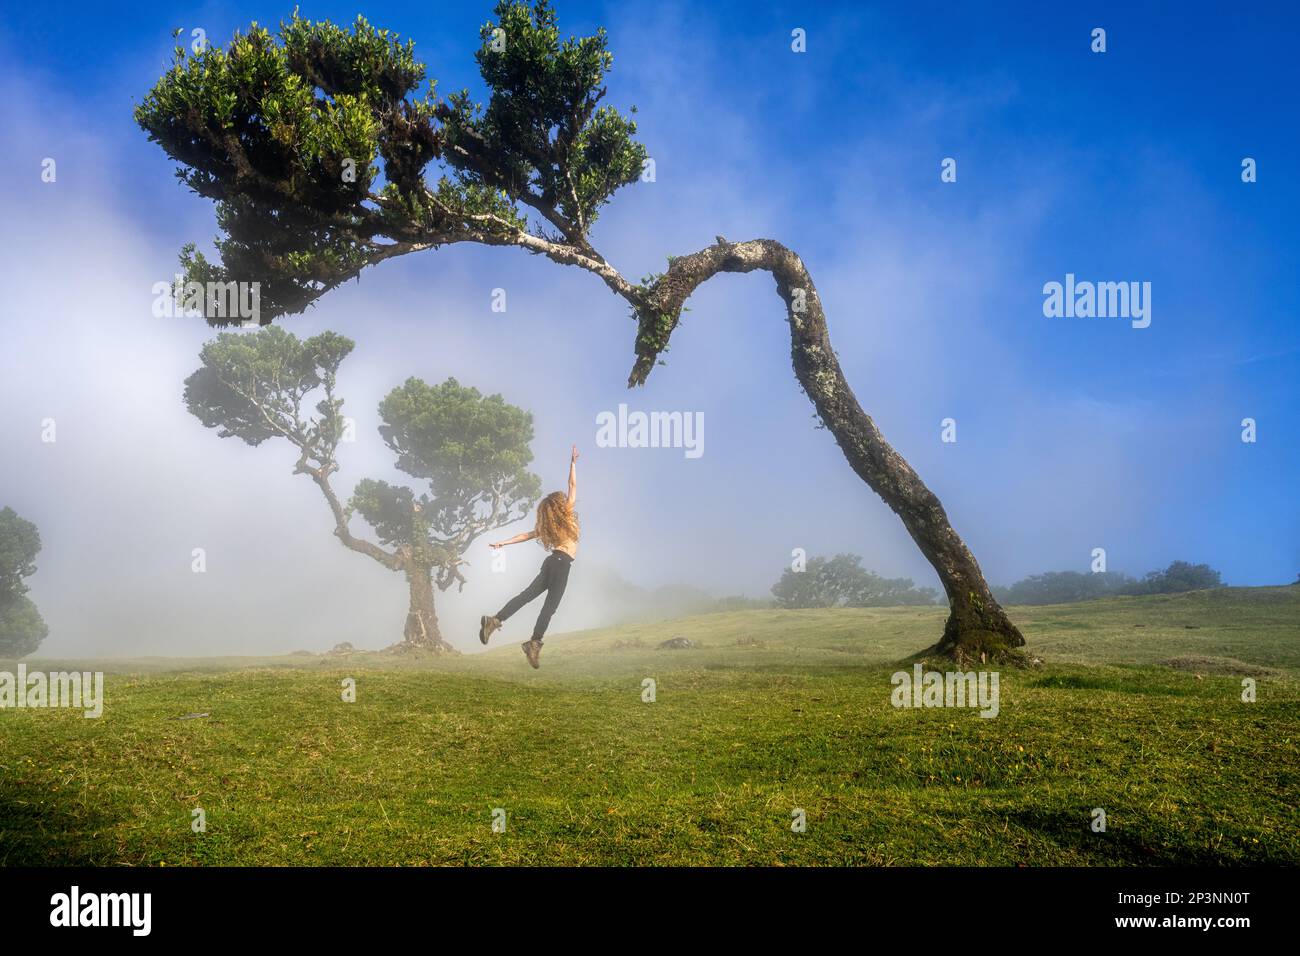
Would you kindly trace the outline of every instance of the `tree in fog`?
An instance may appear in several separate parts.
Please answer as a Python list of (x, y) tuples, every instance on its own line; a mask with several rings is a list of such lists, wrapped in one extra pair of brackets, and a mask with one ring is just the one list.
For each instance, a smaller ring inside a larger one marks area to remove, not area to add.
[(33, 653), (48, 634), (48, 628), (35, 605), (27, 596), (28, 588), (24, 580), (36, 572), (35, 559), (42, 547), (37, 525), (22, 518), (9, 506), (0, 512), (0, 657), (18, 658)]
[[(237, 437), (253, 447), (269, 439), (285, 440), (298, 451), (293, 473), (306, 475), (316, 484), (330, 509), (334, 534), (343, 545), (406, 577), (410, 601), (403, 634), (405, 646), (438, 651), (452, 650), (440, 633), (434, 605), (435, 588), (463, 587), (462, 555), (480, 534), (523, 518), (540, 495), (540, 480), (526, 469), (531, 461), (532, 416), (495, 395), (486, 397), (452, 379), (435, 386), (411, 377), (379, 403), (380, 435), (397, 457), (396, 467), (428, 487), (423, 492), (373, 479), (360, 480), (347, 503), (341, 500), (330, 479), (339, 469), (338, 452), (350, 425), (341, 412), (343, 400), (336, 395), (337, 370), (355, 344), (331, 331), (303, 340), (275, 326), (249, 333), (223, 333), (200, 350), (201, 367), (185, 380), (185, 401), (189, 411), (222, 437)], [(349, 528), (353, 514), (368, 522), (378, 543), (355, 536)]]
[(910, 578), (887, 579), (861, 567), (861, 556), (839, 553), (832, 558), (812, 557), (801, 572), (787, 568), (772, 590), (777, 606), (783, 608), (872, 607), (934, 604), (939, 594), (931, 588), (916, 588)]
[[(590, 272), (627, 305), (636, 322), (635, 357), (627, 384), (642, 385), (665, 352), (688, 299), (701, 284), (722, 273), (765, 272), (773, 279), (788, 322), (794, 374), (855, 473), (895, 512), (942, 582), (951, 610), (936, 650), (959, 660), (1023, 661), (1023, 637), (996, 601), (974, 557), (952, 526), (939, 500), (867, 416), (841, 370), (813, 279), (799, 255), (774, 239), (726, 240), (668, 259), (665, 272), (630, 281), (595, 248), (592, 230), (603, 207), (620, 188), (651, 177), (652, 163), (630, 117), (603, 102), (612, 61), (605, 32), (562, 41), (550, 3), (503, 0), (482, 30), (476, 62), (489, 94), (486, 106), (472, 102), (467, 90), (438, 96), (410, 42), (359, 19), (349, 28), (293, 16), (274, 33), (255, 24), (228, 43), (190, 55), (184, 50), (135, 110), (136, 121), (178, 164), (181, 183), (217, 204), (219, 263), (188, 246), (182, 251), (185, 284), (260, 283), (260, 323), (302, 311), (327, 292), (383, 260), (463, 242), (512, 247)], [(207, 313), (210, 323), (227, 324), (226, 314)]]

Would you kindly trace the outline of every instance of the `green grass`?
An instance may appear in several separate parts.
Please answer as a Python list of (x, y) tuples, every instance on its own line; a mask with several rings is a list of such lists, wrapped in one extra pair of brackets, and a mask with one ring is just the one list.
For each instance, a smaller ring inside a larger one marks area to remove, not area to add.
[[(935, 640), (945, 617), (941, 609), (747, 611), (552, 637), (538, 673), (528, 669), (517, 646), (526, 628), (512, 624), (499, 652), (429, 662), (381, 656), (75, 662), (76, 667), (108, 671), (104, 717), (93, 721), (64, 710), (0, 710), (0, 864), (266, 864), (973, 864), (977, 865), (1248, 864), (1300, 862), (1300, 587), (1239, 589), (1012, 610), (1044, 668), (1001, 672), (1001, 714), (985, 720), (974, 710), (893, 708), (890, 679), (899, 661)], [(653, 644), (676, 635), (704, 643), (698, 650), (660, 651)], [(1241, 703), (1242, 674), (1257, 679), (1258, 703)], [(340, 681), (356, 678), (357, 702), (340, 700)], [(1106, 833), (1088, 828), (1095, 806), (1107, 811)], [(194, 807), (206, 810), (207, 832), (190, 831)], [(507, 832), (492, 832), (492, 809), (506, 810)], [(643, 678), (657, 681), (656, 702), (641, 701)], [(806, 811), (807, 832), (791, 832), (793, 809)], [(27, 661), (29, 669), (59, 669), (74, 663)], [(196, 711), (210, 718), (169, 720)]]

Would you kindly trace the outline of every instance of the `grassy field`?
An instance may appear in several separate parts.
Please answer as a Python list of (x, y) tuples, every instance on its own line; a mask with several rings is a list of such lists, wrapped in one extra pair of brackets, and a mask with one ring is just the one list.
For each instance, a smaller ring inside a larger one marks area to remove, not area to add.
[[(1300, 861), (1300, 587), (1239, 589), (1012, 610), (1043, 668), (1001, 672), (999, 716), (985, 720), (973, 709), (892, 707), (890, 675), (942, 630), (942, 609), (751, 611), (556, 636), (547, 641), (541, 672), (529, 670), (517, 646), (525, 626), (513, 624), (499, 651), (426, 662), (374, 654), (241, 659), (76, 662), (26, 661), (28, 668), (106, 670), (105, 715), (94, 721), (68, 710), (0, 710), (0, 864), (194, 865), (211, 864), (550, 864), (967, 865), (1254, 864)], [(657, 650), (656, 643), (679, 635), (704, 645), (694, 650)], [(1242, 676), (1257, 680), (1258, 702), (1242, 703)], [(1106, 833), (1091, 832), (1090, 813), (1100, 806), (1107, 815)], [(191, 832), (192, 809), (206, 813), (207, 832)], [(343, 679), (356, 679), (356, 702), (340, 699)], [(505, 810), (506, 832), (493, 832), (493, 809)], [(645, 678), (656, 681), (656, 701), (642, 702)], [(796, 808), (807, 815), (804, 833), (790, 827)]]

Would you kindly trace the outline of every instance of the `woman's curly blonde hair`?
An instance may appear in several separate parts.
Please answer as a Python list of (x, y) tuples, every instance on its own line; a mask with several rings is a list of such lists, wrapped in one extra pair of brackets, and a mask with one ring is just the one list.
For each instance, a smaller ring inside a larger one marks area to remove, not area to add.
[(548, 551), (555, 549), (559, 544), (578, 540), (580, 529), (577, 512), (569, 507), (567, 495), (563, 492), (557, 491), (546, 496), (538, 506), (536, 529), (538, 542)]

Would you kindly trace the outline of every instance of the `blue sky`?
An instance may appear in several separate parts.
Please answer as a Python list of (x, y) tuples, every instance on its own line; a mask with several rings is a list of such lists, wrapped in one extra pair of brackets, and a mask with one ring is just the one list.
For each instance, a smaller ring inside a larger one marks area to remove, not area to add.
[[(630, 278), (660, 269), (664, 258), (728, 238), (774, 237), (800, 252), (818, 285), (836, 348), (860, 402), (933, 489), (995, 584), (1047, 569), (1087, 569), (1093, 547), (1105, 547), (1111, 569), (1138, 575), (1176, 559), (1211, 562), (1231, 584), (1289, 583), (1300, 570), (1300, 512), (1295, 499), (1300, 373), (1296, 158), (1300, 153), (1294, 10), (1159, 4), (1000, 5), (600, 4), (559, 2), (561, 30), (581, 34), (605, 24), (615, 56), (607, 101), (639, 108), (640, 137), (656, 160), (657, 181), (621, 191), (594, 230), (596, 246)], [(260, 563), (302, 566), (294, 593), (319, 596), (322, 581), (347, 580), (359, 591), (320, 599), (321, 627), (349, 633), (373, 618), (370, 602), (403, 601), (391, 582), (330, 542), (319, 502), (287, 472), (287, 451), (244, 450), (205, 431), (179, 407), (179, 388), (208, 329), (150, 318), (148, 286), (171, 275), (180, 244), (213, 237), (212, 207), (175, 184), (168, 159), (133, 126), (130, 111), (169, 63), (173, 27), (202, 27), (214, 43), (252, 20), (274, 24), (293, 8), (265, 3), (140, 4), (125, 8), (52, 4), (10, 9), (0, 30), (6, 248), (0, 348), (0, 493), (41, 527), (47, 544), (32, 591), (53, 626), (50, 649), (104, 649), (93, 620), (139, 636), (130, 651), (176, 649), (157, 629), (188, 633), (183, 653), (218, 640), (186, 615), (231, 613), (222, 595), (244, 594), (250, 618), (286, 599)], [(642, 391), (624, 391), (634, 332), (623, 307), (592, 277), (508, 250), (458, 247), (386, 264), (287, 324), (300, 335), (334, 327), (360, 343), (345, 369), (345, 395), (363, 430), (373, 431), (375, 401), (409, 374), (466, 381), (533, 410), (543, 482), (559, 486), (569, 442), (584, 446), (584, 558), (641, 586), (691, 582), (721, 593), (765, 594), (795, 546), (814, 554), (853, 551), (879, 572), (936, 583), (893, 516), (850, 472), (793, 381), (780, 305), (765, 276), (721, 277), (700, 290), (667, 358)], [(479, 87), (472, 56), (489, 3), (387, 4), (303, 3), (303, 16), (348, 21), (357, 13), (412, 38), (441, 91)], [(641, 410), (702, 410), (708, 422), (706, 455), (592, 447), (595, 415), (624, 401)], [(1065, 278), (1152, 283), (1152, 323), (1044, 317), (1042, 285)], [(234, 555), (203, 597), (183, 575), (192, 539)], [(517, 581), (446, 599), (450, 620), (471, 619)], [(344, 466), (350, 481), (391, 465), (377, 440)], [(45, 416), (60, 420), (59, 452), (32, 443)], [(600, 619), (598, 594), (574, 609), (564, 629)], [(145, 612), (160, 587), (178, 602), (162, 624)], [(260, 647), (265, 633), (250, 623), (226, 649)], [(485, 308), (492, 287), (511, 290), (506, 316)], [(71, 602), (67, 585), (89, 574), (99, 587)], [(58, 159), (58, 184), (39, 181), (44, 156)], [(940, 421), (957, 419), (958, 442), (940, 443)], [(1257, 419), (1258, 442), (1240, 442), (1242, 418)], [(1107, 52), (1089, 51), (1092, 28), (1107, 29)], [(1241, 182), (1242, 158), (1258, 161), (1258, 183)], [(939, 181), (944, 157), (957, 159), (957, 183)], [(807, 30), (807, 53), (790, 51), (793, 28)], [(512, 574), (531, 576), (531, 552)]]

